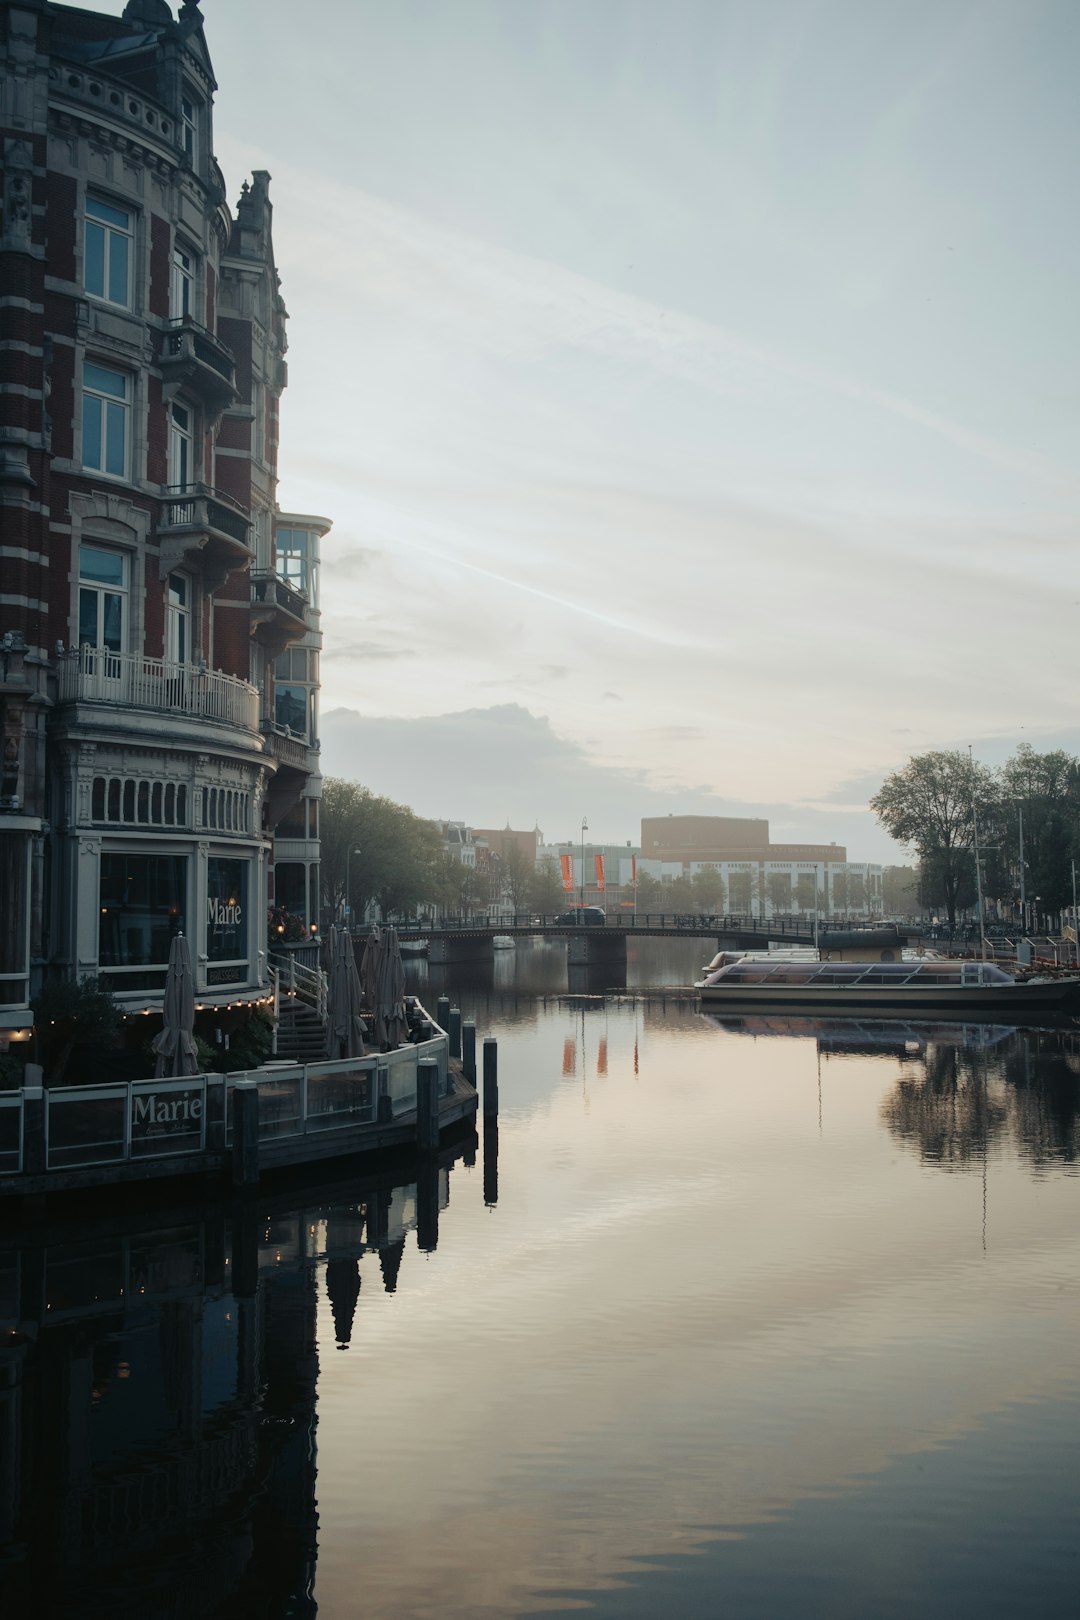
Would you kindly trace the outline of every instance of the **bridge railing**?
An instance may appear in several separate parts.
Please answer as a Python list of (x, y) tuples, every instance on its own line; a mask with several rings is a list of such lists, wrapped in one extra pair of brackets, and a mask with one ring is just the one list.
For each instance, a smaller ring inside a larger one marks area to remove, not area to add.
[[(577, 926), (610, 931), (652, 929), (670, 931), (688, 930), (700, 933), (740, 932), (758, 934), (767, 938), (805, 937), (814, 931), (814, 915), (758, 919), (745, 914), (711, 914), (629, 911), (618, 910), (608, 914), (605, 922), (588, 922), (583, 925), (566, 921), (567, 912), (555, 914), (510, 913), (438, 917), (396, 926), (400, 938), (417, 939), (446, 932), (487, 934), (508, 931), (527, 933), (549, 929), (563, 930)], [(818, 926), (822, 929), (839, 924), (841, 920), (820, 918)]]

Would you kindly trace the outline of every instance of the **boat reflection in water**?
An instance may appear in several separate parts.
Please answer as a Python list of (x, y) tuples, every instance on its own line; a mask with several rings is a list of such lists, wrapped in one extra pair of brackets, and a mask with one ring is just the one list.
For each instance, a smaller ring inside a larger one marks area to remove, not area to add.
[(821, 1053), (880, 1055), (889, 1052), (901, 1058), (924, 1053), (929, 1046), (948, 1046), (980, 1051), (999, 1045), (1017, 1033), (1015, 1025), (977, 1022), (882, 1019), (838, 1015), (817, 1017), (802, 1014), (746, 1015), (702, 1013), (703, 1020), (731, 1034), (815, 1040)]
[(5, 1613), (124, 1617), (212, 1615), (313, 1616), (316, 1543), (316, 1387), (319, 1371), (316, 1313), (322, 1270), (338, 1348), (346, 1349), (362, 1329), (361, 1284), (393, 1292), (410, 1237), (429, 1253), (437, 1245), (439, 1212), (448, 1204), (451, 1154), (416, 1169), (411, 1183), (386, 1177), (265, 1194), (241, 1208), (178, 1208), (89, 1220), (81, 1215), (0, 1233), (0, 1559)]

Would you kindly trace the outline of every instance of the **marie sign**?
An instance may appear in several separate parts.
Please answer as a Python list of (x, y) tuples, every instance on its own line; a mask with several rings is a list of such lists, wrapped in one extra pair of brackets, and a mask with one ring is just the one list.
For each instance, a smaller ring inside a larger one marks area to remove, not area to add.
[(130, 1151), (133, 1157), (195, 1151), (205, 1144), (205, 1081), (195, 1082), (159, 1082), (132, 1089), (130, 1100)]

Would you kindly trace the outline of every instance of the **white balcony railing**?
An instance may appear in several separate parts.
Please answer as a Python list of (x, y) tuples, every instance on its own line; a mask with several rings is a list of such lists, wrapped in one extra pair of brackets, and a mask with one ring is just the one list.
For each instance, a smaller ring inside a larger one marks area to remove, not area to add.
[(145, 656), (114, 653), (106, 649), (85, 646), (58, 658), (58, 699), (61, 703), (79, 701), (112, 705), (213, 721), (254, 732), (259, 731), (259, 693), (250, 683), (222, 672)]

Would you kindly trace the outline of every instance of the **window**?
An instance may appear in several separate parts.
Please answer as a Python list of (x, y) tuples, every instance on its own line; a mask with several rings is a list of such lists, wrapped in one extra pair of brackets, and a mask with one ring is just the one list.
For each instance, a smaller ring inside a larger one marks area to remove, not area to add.
[(190, 661), (190, 610), (191, 584), (186, 575), (173, 573), (169, 576), (168, 585), (166, 633), (166, 659), (172, 664), (185, 665)]
[(129, 212), (95, 197), (87, 196), (85, 208), (84, 282), (86, 292), (90, 295), (124, 307), (129, 307), (133, 239), (132, 216)]
[(123, 554), (84, 542), (79, 549), (78, 645), (105, 649), (116, 654), (123, 653), (128, 589), (126, 562)]
[(275, 677), (278, 681), (289, 682), (307, 682), (318, 683), (318, 654), (317, 650), (294, 646), (277, 656), (274, 666)]
[(173, 252), (170, 291), (170, 313), (175, 320), (191, 317), (194, 313), (195, 301), (195, 259), (193, 255), (177, 245)]
[(175, 401), (170, 405), (168, 452), (168, 479), (170, 488), (177, 490), (186, 489), (193, 481), (193, 455), (194, 447), (192, 413), (188, 407)]
[[(100, 870), (99, 961), (100, 966), (124, 966), (167, 965), (172, 936), (184, 928), (187, 863), (186, 857), (102, 852)], [(114, 982), (116, 988), (124, 988), (122, 982)]]
[(129, 425), (129, 380), (127, 375), (86, 360), (83, 370), (83, 466), (117, 478), (127, 477)]
[(306, 739), (308, 735), (307, 726), (308, 692), (306, 686), (278, 685), (275, 691), (275, 723), (298, 737)]
[[(246, 893), (249, 862), (239, 859), (211, 857), (207, 862), (206, 956), (210, 963), (247, 961), (247, 918)], [(210, 973), (207, 982), (228, 982), (223, 976)], [(232, 978), (244, 976), (233, 974)]]
[(276, 571), (279, 577), (307, 598), (312, 607), (317, 606), (317, 566), (316, 537), (308, 531), (300, 529), (278, 528), (275, 538)]
[(192, 169), (197, 169), (199, 152), (198, 135), (199, 104), (193, 95), (185, 92), (181, 99), (181, 114), (183, 149)]

